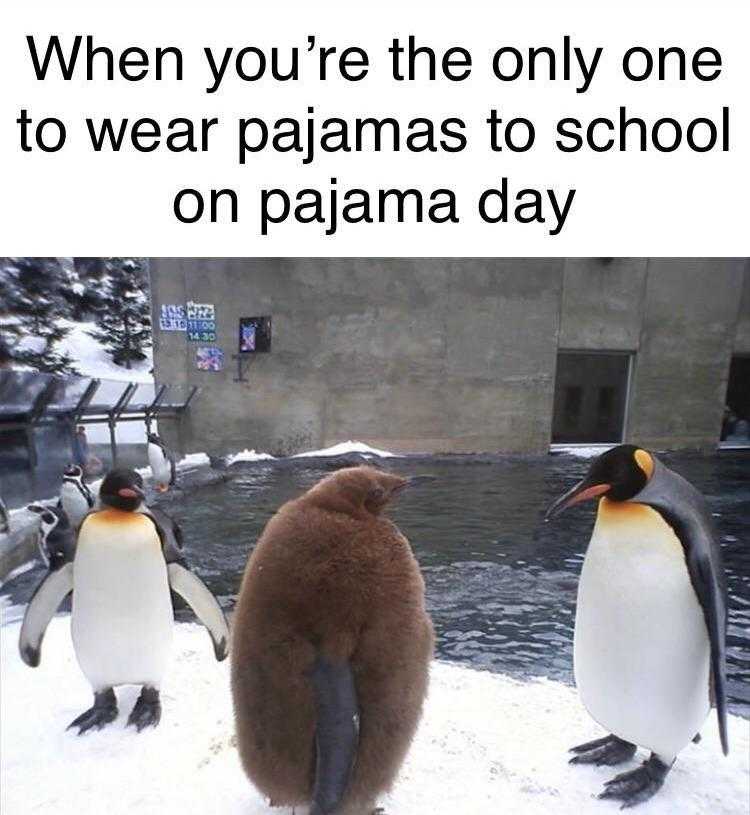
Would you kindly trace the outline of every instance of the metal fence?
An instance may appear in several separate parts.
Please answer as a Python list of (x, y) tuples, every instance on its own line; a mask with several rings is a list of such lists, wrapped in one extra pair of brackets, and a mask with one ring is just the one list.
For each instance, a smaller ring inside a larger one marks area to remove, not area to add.
[(107, 424), (108, 428), (113, 464), (117, 459), (117, 424), (124, 422), (143, 422), (148, 430), (156, 419), (181, 419), (198, 390), (197, 386), (126, 382), (83, 377), (65, 377), (28, 371), (0, 370), (0, 442), (9, 434), (24, 436), (30, 468), (36, 468), (38, 461), (36, 434), (43, 428), (55, 427), (68, 433), (73, 446), (77, 425)]

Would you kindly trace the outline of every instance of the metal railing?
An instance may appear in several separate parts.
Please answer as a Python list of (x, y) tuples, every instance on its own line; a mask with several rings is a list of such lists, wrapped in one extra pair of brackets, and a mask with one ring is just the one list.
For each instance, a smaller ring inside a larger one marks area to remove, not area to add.
[(82, 377), (64, 377), (36, 372), (5, 370), (0, 372), (0, 443), (4, 434), (23, 434), (30, 464), (33, 469), (38, 462), (35, 434), (38, 429), (51, 426), (63, 427), (69, 432), (72, 445), (77, 425), (108, 424), (113, 463), (117, 458), (116, 426), (122, 422), (143, 422), (148, 431), (154, 421), (165, 419), (181, 419), (198, 391), (198, 386), (169, 384), (139, 383)]

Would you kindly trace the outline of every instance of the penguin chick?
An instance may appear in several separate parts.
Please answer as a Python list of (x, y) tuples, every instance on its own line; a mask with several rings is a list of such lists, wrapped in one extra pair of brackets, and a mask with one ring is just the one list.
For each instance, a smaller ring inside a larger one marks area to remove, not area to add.
[(390, 789), (416, 730), (427, 688), (429, 663), (433, 652), (433, 627), (425, 609), (423, 579), (407, 539), (382, 513), (391, 500), (409, 483), (405, 478), (363, 466), (335, 471), (299, 498), (284, 505), (268, 523), (246, 567), (233, 624), (232, 683), (240, 757), (248, 777), (277, 805), (311, 804), (310, 813), (371, 813), (378, 795)]

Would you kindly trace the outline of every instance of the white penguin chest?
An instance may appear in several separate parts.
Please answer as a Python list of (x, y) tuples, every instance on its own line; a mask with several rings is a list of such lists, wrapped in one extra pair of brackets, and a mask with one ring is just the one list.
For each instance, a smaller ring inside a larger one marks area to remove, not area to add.
[(166, 567), (158, 535), (151, 521), (141, 514), (106, 510), (88, 517), (79, 535), (74, 566), (74, 581), (72, 615), (72, 631), (76, 654), (82, 669), (95, 688), (124, 684), (158, 684), (165, 667), (171, 640), (173, 617)]
[(710, 647), (704, 615), (690, 580), (683, 548), (672, 529), (653, 508), (631, 503), (617, 504), (606, 499), (602, 500), (581, 575), (577, 604), (574, 649), (575, 677), (584, 705), (600, 724), (614, 734), (670, 759), (692, 739), (709, 713), (709, 669)]
[(61, 488), (60, 497), (63, 508), (68, 515), (70, 519), (74, 524), (78, 523), (89, 510), (89, 505), (87, 499), (82, 493), (78, 486), (69, 482), (64, 482)]
[(154, 478), (158, 480), (169, 479), (170, 471), (170, 462), (165, 456), (161, 447), (149, 442), (148, 449), (148, 458), (150, 467)]

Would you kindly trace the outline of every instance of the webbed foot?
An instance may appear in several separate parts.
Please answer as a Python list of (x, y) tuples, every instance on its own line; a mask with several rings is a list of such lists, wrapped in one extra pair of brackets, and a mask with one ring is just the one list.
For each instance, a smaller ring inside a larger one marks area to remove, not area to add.
[(602, 799), (614, 799), (622, 801), (621, 809), (633, 807), (651, 798), (662, 786), (671, 766), (664, 763), (653, 752), (649, 759), (643, 762), (641, 766), (634, 770), (620, 774), (605, 783), (605, 789), (598, 797)]
[(144, 686), (138, 699), (128, 719), (127, 726), (135, 726), (138, 732), (149, 726), (154, 727), (158, 725), (161, 717), (161, 707), (159, 695), (159, 691), (154, 688)]
[(621, 739), (614, 734), (573, 747), (569, 751), (577, 754), (569, 760), (569, 764), (594, 764), (598, 766), (613, 766), (624, 762), (632, 758), (636, 751), (636, 745)]
[(78, 736), (92, 729), (100, 729), (112, 722), (117, 718), (118, 713), (116, 697), (112, 688), (95, 693), (94, 706), (80, 715), (69, 725), (67, 729), (78, 728)]

